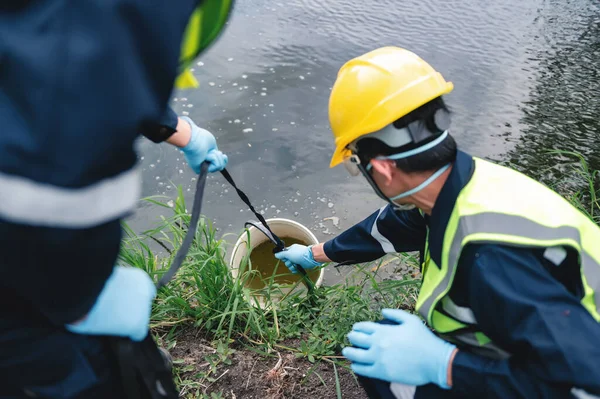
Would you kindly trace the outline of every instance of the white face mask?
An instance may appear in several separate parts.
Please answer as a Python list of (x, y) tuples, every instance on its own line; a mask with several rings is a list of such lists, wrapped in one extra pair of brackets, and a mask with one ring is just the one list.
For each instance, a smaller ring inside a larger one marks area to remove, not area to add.
[(434, 181), (449, 168), (451, 164), (449, 163), (439, 169), (427, 179), (422, 183), (418, 186), (410, 190), (403, 193), (397, 195), (389, 199), (391, 202), (398, 199), (407, 197), (416, 193), (424, 189)]
[(438, 170), (422, 183), (418, 186), (410, 190), (387, 199), (394, 208), (398, 210), (410, 210), (416, 207), (414, 204), (398, 204), (393, 201), (398, 199), (407, 197), (416, 193), (424, 189), (428, 186), (434, 181), (449, 168), (451, 164), (447, 164)]
[[(394, 209), (401, 210), (409, 210), (413, 209), (417, 206), (413, 204), (398, 204), (393, 201), (398, 199), (407, 197), (416, 193), (422, 190), (428, 186), (447, 170), (451, 165), (450, 163), (442, 167), (433, 174), (421, 184), (414, 188), (390, 198), (384, 195), (368, 172), (373, 166), (369, 163), (366, 167), (361, 166), (361, 162), (359, 156), (355, 154), (344, 160), (344, 164), (349, 173), (353, 176), (362, 173), (379, 197), (390, 203)], [(401, 153), (394, 154), (389, 156), (379, 156), (374, 159), (388, 159), (394, 160), (403, 159), (421, 153), (436, 146), (445, 140), (448, 136), (448, 131), (446, 130), (436, 139), (420, 147)]]
[[(398, 204), (394, 202), (395, 200), (407, 197), (416, 193), (424, 189), (434, 181), (449, 168), (451, 164), (449, 163), (438, 170), (422, 183), (419, 186), (390, 198), (384, 195), (370, 175), (366, 171), (362, 172), (364, 176), (370, 184), (378, 196), (391, 204), (396, 210), (410, 210), (416, 207), (414, 204)], [(357, 155), (354, 155), (346, 159), (344, 163), (351, 175), (355, 176), (361, 173), (360, 160)], [(378, 157), (378, 159), (386, 159), (383, 157)]]

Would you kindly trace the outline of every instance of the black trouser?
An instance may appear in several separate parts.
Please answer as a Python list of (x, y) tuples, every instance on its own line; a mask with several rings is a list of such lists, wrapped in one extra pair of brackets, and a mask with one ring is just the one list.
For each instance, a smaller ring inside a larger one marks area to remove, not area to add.
[[(133, 342), (128, 339), (109, 337), (96, 337), (72, 334), (62, 331), (38, 337), (38, 342), (31, 340), (30, 350), (21, 349), (11, 353), (12, 357), (5, 356), (1, 357), (0, 370), (2, 381), (0, 388), (0, 398), (5, 399), (27, 398), (32, 397), (54, 399), (157, 399), (177, 399), (178, 394), (173, 383), (170, 365), (158, 349), (151, 336), (140, 342)], [(11, 352), (9, 348), (0, 345), (0, 351)]]
[[(0, 385), (0, 398), (5, 399), (28, 398), (32, 397), (58, 399), (104, 399), (109, 398), (120, 399), (125, 397), (121, 388), (120, 375), (106, 339), (102, 338), (72, 334), (62, 330), (46, 331), (25, 338), (2, 336), (0, 340), (0, 373), (2, 381)], [(26, 339), (29, 345), (23, 344)]]

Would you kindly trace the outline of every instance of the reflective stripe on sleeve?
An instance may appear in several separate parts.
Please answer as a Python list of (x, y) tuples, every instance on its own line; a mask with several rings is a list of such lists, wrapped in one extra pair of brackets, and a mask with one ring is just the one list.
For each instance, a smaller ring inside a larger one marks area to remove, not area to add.
[(377, 222), (379, 218), (387, 206), (387, 205), (380, 209), (376, 219), (373, 224), (371, 231), (371, 236), (378, 241), (382, 249), (386, 253), (392, 253), (396, 252), (396, 251), (392, 243), (385, 237), (380, 233), (377, 226)]
[(63, 188), (12, 175), (0, 173), (0, 218), (11, 222), (31, 225), (64, 228), (87, 228), (119, 218), (133, 209), (141, 194), (140, 172), (136, 167), (121, 174), (82, 188)]

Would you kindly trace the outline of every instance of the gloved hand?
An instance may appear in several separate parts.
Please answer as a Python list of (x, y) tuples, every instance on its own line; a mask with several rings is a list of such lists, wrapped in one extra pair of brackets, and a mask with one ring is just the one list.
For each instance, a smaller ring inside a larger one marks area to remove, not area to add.
[(128, 337), (135, 341), (141, 341), (148, 335), (149, 323), (152, 301), (156, 294), (156, 288), (148, 274), (138, 268), (116, 266), (108, 279), (96, 302), (84, 320), (78, 323), (66, 325), (67, 329), (74, 333), (89, 335), (107, 335)]
[(298, 244), (293, 244), (288, 248), (275, 254), (276, 258), (283, 261), (288, 268), (293, 273), (299, 273), (295, 265), (300, 265), (304, 270), (309, 270), (322, 265), (322, 263), (315, 261), (312, 253), (311, 246), (300, 245)]
[(434, 335), (423, 323), (418, 317), (402, 310), (396, 309), (386, 309), (382, 311), (384, 318), (400, 324), (396, 325), (387, 325), (370, 322), (360, 322), (355, 324), (352, 331), (348, 334), (348, 338), (353, 347), (345, 347), (341, 353), (352, 362), (351, 368), (355, 373), (366, 377), (416, 386), (434, 383), (443, 388), (448, 390), (447, 373), (451, 356), (456, 347)]
[(199, 173), (201, 165), (204, 161), (208, 161), (210, 165), (207, 172), (215, 172), (223, 170), (226, 166), (228, 161), (228, 156), (218, 150), (215, 137), (208, 131), (197, 126), (189, 117), (183, 116), (181, 119), (186, 121), (191, 126), (191, 138), (188, 144), (182, 149), (189, 166), (197, 173)]

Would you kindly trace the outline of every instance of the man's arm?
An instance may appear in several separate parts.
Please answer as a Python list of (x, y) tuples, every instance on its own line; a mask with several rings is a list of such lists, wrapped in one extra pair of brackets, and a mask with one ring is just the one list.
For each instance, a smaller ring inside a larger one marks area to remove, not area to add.
[(414, 251), (423, 250), (426, 236), (426, 224), (424, 218), (417, 209), (409, 211), (403, 211), (395, 212), (389, 205), (379, 210), (333, 239), (313, 247), (313, 255), (316, 261), (323, 262), (331, 260), (339, 263), (343, 262), (347, 264), (366, 262), (378, 259), (388, 253)]
[(352, 227), (330, 241), (312, 246), (294, 244), (289, 248), (276, 254), (275, 257), (285, 262), (286, 266), (294, 273), (297, 273), (295, 265), (299, 265), (305, 269), (309, 270), (325, 262), (333, 261), (346, 264), (355, 264), (375, 260), (383, 256), (387, 253), (423, 250), (426, 236), (426, 222), (418, 210), (394, 212), (389, 205), (374, 213), (366, 219)]
[(177, 116), (177, 115), (169, 105), (167, 109), (156, 126), (149, 126), (142, 131), (143, 136), (156, 143), (160, 143), (164, 141), (177, 147), (182, 148), (186, 146), (189, 142), (191, 137), (191, 128), (189, 124)]
[(165, 141), (172, 145), (178, 147), (182, 150), (189, 165), (196, 173), (199, 173), (201, 164), (206, 161), (210, 164), (208, 170), (210, 172), (216, 172), (224, 169), (228, 162), (228, 157), (220, 151), (218, 149), (215, 137), (208, 131), (199, 127), (188, 117), (178, 117), (174, 111), (168, 106), (166, 111), (163, 115), (158, 125), (154, 126), (149, 126), (143, 131), (143, 135), (155, 143), (159, 143)]
[(468, 290), (469, 302), (479, 325), (485, 334), (514, 355), (509, 360), (494, 360), (459, 351), (454, 360), (452, 367), (453, 389), (461, 395), (472, 397), (524, 397), (568, 397), (572, 389), (581, 390), (600, 396), (600, 325), (583, 307), (576, 296), (566, 289), (544, 266), (541, 259), (529, 249), (495, 245), (467, 246), (460, 265), (466, 265), (465, 285)]
[(170, 144), (180, 148), (187, 146), (190, 141), (191, 137), (191, 128), (190, 124), (180, 118), (177, 118), (176, 128), (176, 132), (167, 139), (166, 141)]

